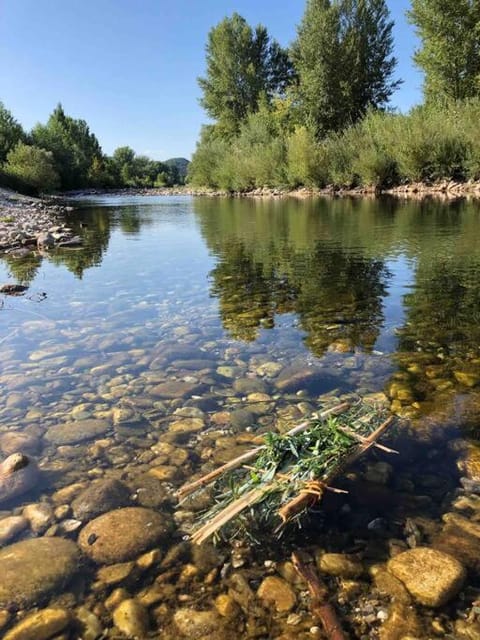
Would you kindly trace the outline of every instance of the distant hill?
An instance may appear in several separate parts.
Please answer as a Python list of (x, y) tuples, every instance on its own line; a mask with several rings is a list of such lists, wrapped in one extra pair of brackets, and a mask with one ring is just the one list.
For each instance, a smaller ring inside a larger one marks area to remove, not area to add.
[(181, 158), (172, 158), (165, 161), (165, 164), (169, 166), (169, 167), (173, 167), (177, 170), (178, 174), (179, 183), (184, 183), (187, 175), (188, 167), (190, 163), (189, 160), (179, 157)]

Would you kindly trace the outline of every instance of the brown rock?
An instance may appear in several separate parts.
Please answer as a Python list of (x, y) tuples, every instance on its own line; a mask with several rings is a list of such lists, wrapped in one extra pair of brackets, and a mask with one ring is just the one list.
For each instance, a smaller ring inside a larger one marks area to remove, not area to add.
[(166, 538), (170, 525), (170, 519), (164, 514), (160, 514), (153, 510), (140, 507), (128, 507), (109, 512), (98, 517), (87, 524), (80, 533), (78, 542), (82, 550), (94, 561), (101, 564), (114, 564), (134, 559), (149, 549), (157, 545)]
[(317, 564), (320, 571), (331, 575), (346, 578), (355, 578), (359, 576), (363, 573), (363, 566), (358, 560), (347, 555), (335, 553), (323, 553), (317, 560)]
[(391, 559), (388, 563), (388, 570), (405, 585), (410, 594), (421, 604), (431, 607), (438, 607), (443, 605), (454, 597), (460, 591), (466, 576), (465, 568), (453, 557), (437, 550), (424, 547), (418, 547), (400, 554)]
[(48, 608), (36, 612), (29, 615), (13, 628), (4, 636), (4, 640), (47, 640), (64, 630), (68, 625), (70, 621), (70, 616), (69, 612), (63, 609), (53, 608)]
[(417, 638), (424, 638), (423, 630), (419, 619), (413, 608), (403, 603), (397, 602), (391, 606), (388, 618), (382, 626), (379, 633), (380, 640), (404, 640), (408, 637)]
[(257, 596), (268, 604), (273, 604), (277, 612), (288, 612), (296, 605), (296, 597), (295, 593), (289, 584), (281, 578), (276, 576), (269, 576), (263, 580), (257, 592)]
[(47, 440), (57, 445), (74, 444), (102, 436), (110, 430), (110, 424), (106, 421), (94, 419), (86, 419), (57, 425), (50, 427), (47, 431), (45, 437)]
[(45, 537), (22, 541), (6, 547), (0, 551), (0, 606), (10, 607), (29, 606), (41, 600), (49, 594), (62, 588), (70, 579), (78, 569), (80, 557), (78, 548), (74, 542), (56, 537)]

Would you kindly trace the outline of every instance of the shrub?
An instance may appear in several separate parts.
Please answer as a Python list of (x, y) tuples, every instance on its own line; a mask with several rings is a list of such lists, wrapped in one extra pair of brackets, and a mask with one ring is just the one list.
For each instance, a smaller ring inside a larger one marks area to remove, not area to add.
[(8, 153), (6, 162), (3, 168), (6, 174), (40, 192), (47, 192), (52, 191), (59, 187), (60, 183), (60, 179), (56, 170), (52, 153), (40, 148), (20, 142), (15, 148)]

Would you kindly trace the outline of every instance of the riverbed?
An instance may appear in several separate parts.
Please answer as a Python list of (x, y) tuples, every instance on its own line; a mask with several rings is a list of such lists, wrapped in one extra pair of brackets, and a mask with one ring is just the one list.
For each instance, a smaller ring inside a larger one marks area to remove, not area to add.
[[(19, 451), (39, 466), (31, 488), (0, 502), (0, 628), (46, 624), (31, 616), (39, 606), (53, 625), (50, 637), (87, 638), (136, 636), (158, 638), (323, 638), (308, 608), (308, 595), (289, 563), (291, 551), (301, 548), (315, 557), (343, 624), (352, 638), (396, 639), (441, 637), (471, 640), (479, 637), (480, 558), (480, 243), (478, 202), (400, 201), (393, 199), (226, 199), (188, 197), (94, 196), (73, 202), (76, 209), (63, 220), (84, 245), (0, 260), (0, 282), (16, 282), (29, 287), (23, 296), (0, 298), (0, 458)], [(247, 450), (264, 431), (285, 432), (321, 408), (357, 398), (394, 412), (399, 421), (384, 443), (400, 452), (394, 456), (379, 452), (369, 455), (339, 481), (348, 494), (332, 494), (299, 530), (294, 528), (277, 541), (274, 531), (253, 532), (247, 540), (195, 548), (187, 541), (210, 497), (202, 493), (178, 508), (174, 492), (186, 481)], [(409, 551), (427, 548), (457, 561), (441, 592), (420, 595), (392, 561)], [(6, 554), (15, 558), (1, 577)], [(40, 563), (46, 575), (32, 577)]]

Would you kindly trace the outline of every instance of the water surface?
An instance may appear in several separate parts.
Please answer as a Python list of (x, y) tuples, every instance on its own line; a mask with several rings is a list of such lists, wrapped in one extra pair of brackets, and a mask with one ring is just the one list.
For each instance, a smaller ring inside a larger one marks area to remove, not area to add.
[[(326, 402), (350, 393), (386, 401), (439, 455), (437, 459), (420, 448), (415, 468), (395, 462), (397, 471), (415, 494), (415, 469), (439, 476), (451, 440), (459, 441), (446, 488), (455, 491), (456, 465), (478, 436), (480, 368), (480, 264), (479, 205), (475, 203), (403, 202), (392, 200), (258, 200), (194, 198), (112, 197), (85, 200), (68, 222), (85, 240), (83, 250), (59, 250), (21, 260), (6, 256), (0, 262), (0, 282), (14, 280), (30, 285), (26, 297), (3, 297), (0, 312), (0, 383), (3, 389), (0, 411), (0, 432), (23, 431), (39, 439), (38, 458), (45, 475), (42, 487), (5, 505), (3, 516), (20, 512), (23, 505), (36, 500), (52, 501), (57, 490), (79, 483), (84, 487), (97, 478), (121, 478), (134, 492), (148, 475), (158, 481), (158, 495), (168, 495), (201, 468), (231, 458), (257, 433), (270, 429), (284, 431)], [(92, 418), (106, 420), (111, 426), (105, 435), (69, 445), (54, 443), (44, 436), (53, 425)], [(445, 487), (432, 482), (427, 515), (438, 522), (444, 508)], [(198, 578), (166, 599), (172, 612), (176, 597), (189, 590), (194, 603), (204, 584)], [(178, 540), (192, 528), (192, 515), (182, 511), (177, 518)], [(171, 513), (171, 502), (150, 497), (144, 505)], [(82, 598), (93, 607), (92, 574), (87, 572)], [(375, 506), (366, 510), (363, 520), (385, 513)], [(152, 581), (151, 575), (138, 579), (134, 593)], [(258, 566), (274, 552), (269, 548), (255, 560)], [(152, 614), (152, 633), (161, 628), (157, 614)], [(181, 418), (200, 421), (178, 427)], [(213, 596), (222, 586), (219, 581), (210, 588)]]

